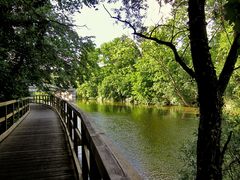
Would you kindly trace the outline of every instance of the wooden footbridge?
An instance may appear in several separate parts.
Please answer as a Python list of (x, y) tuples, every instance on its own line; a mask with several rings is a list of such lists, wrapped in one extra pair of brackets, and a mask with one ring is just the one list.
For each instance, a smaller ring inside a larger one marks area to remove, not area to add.
[(39, 95), (30, 98), (26, 98), (18, 100), (14, 100), (0, 103), (0, 180), (20, 179), (24, 180), (29, 179), (33, 180), (38, 179), (53, 179), (57, 180), (66, 179), (72, 180), (79, 179), (89, 180), (108, 179), (120, 180), (129, 179), (142, 179), (135, 170), (125, 159), (112, 144), (101, 130), (97, 129), (92, 121), (84, 115), (85, 114), (73, 104), (52, 95)]

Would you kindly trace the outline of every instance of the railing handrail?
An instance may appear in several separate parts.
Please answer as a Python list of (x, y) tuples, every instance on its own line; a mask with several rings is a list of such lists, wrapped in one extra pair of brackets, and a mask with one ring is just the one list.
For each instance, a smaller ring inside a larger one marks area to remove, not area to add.
[[(92, 121), (74, 104), (55, 96), (51, 95), (38, 95), (33, 98), (33, 102), (45, 104), (51, 106), (56, 110), (60, 117), (64, 125), (67, 130), (68, 138), (73, 151), (74, 158), (78, 161), (76, 165), (77, 168), (82, 167), (82, 175), (80, 175), (84, 180), (91, 179), (137, 179), (142, 179), (137, 172), (123, 156), (118, 151), (106, 136), (105, 133), (98, 129)], [(80, 146), (81, 146), (82, 151), (82, 155), (80, 158), (78, 152)]]
[(15, 100), (11, 100), (3, 102), (0, 102), (0, 142), (8, 136), (12, 131), (26, 116), (29, 112), (30, 108), (29, 107), (30, 97), (25, 97), (27, 98), (23, 98)]
[(24, 100), (31, 99), (31, 97), (23, 97), (25, 98), (21, 98), (16, 100), (12, 100), (1, 102), (0, 103), (0, 107), (12, 104), (16, 102), (18, 102)]

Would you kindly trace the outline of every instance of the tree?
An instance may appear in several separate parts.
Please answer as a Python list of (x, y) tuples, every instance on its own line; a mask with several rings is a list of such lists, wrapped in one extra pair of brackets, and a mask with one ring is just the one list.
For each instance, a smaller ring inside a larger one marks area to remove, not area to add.
[[(221, 70), (219, 76), (216, 72), (214, 63), (211, 55), (208, 36), (207, 26), (206, 22), (209, 15), (208, 7), (216, 7), (216, 11), (213, 13), (217, 13), (222, 20), (223, 26), (226, 21), (223, 16), (223, 5), (222, 1), (189, 0), (187, 1), (165, 1), (167, 4), (171, 2), (175, 10), (180, 8), (186, 13), (183, 13), (183, 20), (187, 19), (189, 38), (190, 47), (193, 69), (185, 62), (184, 58), (180, 56), (177, 45), (176, 37), (183, 33), (177, 29), (178, 25), (174, 20), (169, 28), (172, 32), (172, 38), (168, 39), (160, 39), (155, 36), (155, 30), (164, 26), (165, 25), (160, 25), (146, 33), (146, 28), (141, 28), (141, 24), (140, 21), (142, 17), (140, 12), (146, 8), (145, 1), (133, 1), (123, 1), (124, 7), (114, 11), (118, 14), (112, 18), (124, 23), (134, 30), (133, 34), (142, 38), (151, 40), (172, 50), (176, 62), (196, 81), (198, 92), (198, 99), (200, 116), (199, 121), (197, 148), (197, 171), (196, 180), (209, 179), (222, 179), (222, 166), (225, 152), (231, 136), (231, 134), (226, 142), (221, 144), (221, 133), (223, 117), (222, 118), (222, 113), (224, 102), (223, 100), (224, 94), (230, 79), (235, 69), (235, 65), (238, 59), (240, 44), (240, 20), (239, 16), (240, 12), (240, 1), (232, 0), (227, 1), (225, 6), (226, 10), (227, 18), (230, 22), (235, 24), (234, 31), (231, 35), (233, 39), (231, 43), (230, 50), (228, 51)], [(127, 15), (122, 15), (122, 12), (126, 12)]]
[(64, 88), (75, 85), (77, 80), (81, 80), (81, 74), (84, 69), (86, 69), (88, 63), (87, 58), (87, 52), (93, 48), (93, 44), (87, 36), (86, 38), (79, 37), (73, 29), (72, 21), (69, 17), (69, 12), (73, 12), (72, 3), (63, 2), (59, 1), (59, 4), (53, 1), (45, 0), (41, 1), (19, 0), (16, 1), (10, 0), (8, 1), (0, 1), (0, 18), (1, 22), (0, 35), (0, 74), (1, 78), (0, 82), (1, 86), (0, 95), (0, 100), (4, 100), (26, 96), (28, 93), (28, 85), (35, 85), (43, 88), (47, 88), (49, 84)]
[[(157, 104), (162, 104), (175, 105), (179, 104), (187, 106), (193, 105), (195, 100), (196, 94), (196, 88), (194, 83), (192, 83), (192, 80), (181, 67), (177, 65), (173, 59), (173, 56), (170, 49), (160, 46), (156, 43), (152, 41), (144, 40), (140, 45), (142, 52), (141, 58), (137, 61), (136, 68), (137, 78), (134, 84), (134, 86), (144, 90), (142, 91), (136, 89), (136, 93), (140, 95), (140, 98), (148, 98), (148, 101)], [(156, 36), (159, 37), (168, 36), (172, 34), (166, 29), (161, 29)]]
[(101, 83), (100, 83), (98, 87), (99, 97), (116, 101), (124, 101), (128, 98), (132, 98), (132, 80), (131, 76), (135, 70), (134, 64), (135, 64), (140, 55), (140, 51), (134, 41), (129, 38), (125, 36), (119, 38), (115, 38), (112, 42), (104, 43), (100, 48), (99, 61), (102, 65), (101, 70), (103, 79)]

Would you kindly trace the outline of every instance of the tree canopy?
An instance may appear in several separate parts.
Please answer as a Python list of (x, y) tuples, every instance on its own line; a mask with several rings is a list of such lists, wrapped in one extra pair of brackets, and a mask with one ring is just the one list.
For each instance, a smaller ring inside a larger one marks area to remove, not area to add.
[(0, 54), (1, 58), (0, 73), (1, 78), (0, 82), (1, 86), (0, 99), (3, 100), (20, 97), (28, 94), (28, 85), (34, 85), (39, 87), (46, 88), (51, 84), (61, 88), (66, 88), (72, 86), (76, 86), (76, 82), (82, 79), (82, 72), (86, 70), (88, 62), (88, 51), (92, 50), (94, 45), (89, 37), (80, 37), (73, 29), (73, 23), (69, 15), (75, 10), (71, 2), (58, 3), (54, 1), (45, 0), (43, 1), (19, 0), (15, 1), (11, 0), (9, 1), (0, 1), (0, 18), (1, 22), (0, 35)]

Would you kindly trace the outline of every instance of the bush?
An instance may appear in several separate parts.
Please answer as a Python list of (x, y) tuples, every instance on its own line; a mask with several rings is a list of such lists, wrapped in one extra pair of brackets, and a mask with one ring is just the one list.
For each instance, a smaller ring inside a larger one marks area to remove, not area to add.
[[(229, 114), (225, 114), (224, 116), (222, 136), (222, 145), (224, 146), (231, 132), (231, 139), (227, 147), (227, 149), (224, 156), (223, 166), (223, 179), (226, 180), (233, 180), (240, 179), (240, 117), (239, 115)], [(182, 154), (180, 158), (183, 161), (184, 165), (182, 169), (179, 173), (180, 177), (181, 180), (190, 180), (195, 179), (196, 175), (196, 152), (197, 138), (197, 134), (195, 139), (190, 142), (187, 142), (182, 148)]]

